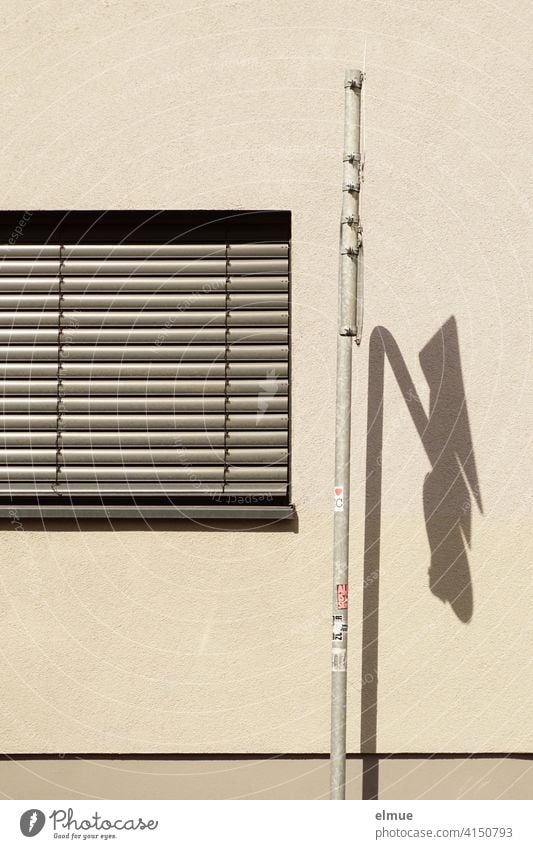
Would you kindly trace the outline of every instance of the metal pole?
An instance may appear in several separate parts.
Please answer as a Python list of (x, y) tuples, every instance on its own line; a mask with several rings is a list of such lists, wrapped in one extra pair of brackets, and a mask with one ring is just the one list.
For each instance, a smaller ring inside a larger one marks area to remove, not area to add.
[(358, 256), (361, 245), (361, 226), (359, 218), (359, 199), (361, 175), (361, 142), (360, 135), (362, 71), (349, 69), (344, 77), (345, 105), (342, 208), (340, 236), (339, 285), (339, 319), (337, 355), (334, 508), (334, 569), (333, 592), (331, 725), (330, 799), (341, 800), (345, 798), (346, 766), (347, 641), (348, 637), (348, 609), (350, 452), (352, 379), (352, 350), (354, 337), (359, 341), (360, 332), (357, 303)]

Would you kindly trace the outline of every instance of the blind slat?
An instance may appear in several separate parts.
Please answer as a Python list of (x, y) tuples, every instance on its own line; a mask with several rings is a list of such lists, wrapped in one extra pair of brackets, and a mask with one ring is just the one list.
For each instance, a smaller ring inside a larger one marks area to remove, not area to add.
[[(190, 489), (194, 490), (195, 480), (212, 481), (223, 481), (225, 473), (224, 466), (220, 464), (212, 466), (154, 466), (73, 466), (63, 467), (59, 473), (59, 482), (78, 481), (119, 481), (123, 480), (142, 481), (189, 481)], [(245, 467), (237, 466), (228, 468), (226, 474), (230, 475), (232, 481), (287, 481), (287, 467), (281, 466), (257, 466)]]
[(57, 385), (57, 380), (52, 380), (41, 379), (37, 380), (4, 380), (0, 381), (0, 399), (9, 396), (27, 396), (31, 398), (42, 395), (52, 395), (57, 397), (58, 388)]
[(0, 415), (0, 431), (16, 430), (27, 431), (52, 430), (57, 431), (57, 418), (54, 411), (54, 415), (41, 415), (37, 414), (33, 415), (20, 415), (14, 414)]
[(15, 378), (36, 378), (55, 377), (57, 374), (57, 362), (11, 362), (5, 363), (0, 360), (0, 380)]
[[(188, 397), (79, 397), (66, 397), (61, 399), (59, 407), (60, 412), (136, 412), (140, 413), (149, 412), (169, 413), (174, 412), (220, 412), (226, 409), (230, 412), (256, 412), (259, 423), (263, 414), (269, 412), (285, 412), (287, 408), (287, 396), (266, 396), (260, 399), (256, 396), (231, 396), (226, 399), (222, 396)], [(36, 411), (52, 409), (52, 399), (30, 399), (31, 409)], [(4, 403), (7, 412), (8, 401), (14, 411), (24, 411), (24, 398), (8, 398)]]
[[(57, 362), (58, 358), (58, 345), (26, 345), (12, 344), (10, 345), (0, 345), (0, 363), (15, 362), (34, 362), (38, 363), (44, 360)], [(57, 330), (55, 336), (57, 341)]]
[[(141, 449), (124, 447), (114, 448), (80, 448), (64, 447), (59, 453), (59, 460), (64, 466), (99, 465), (117, 465), (126, 466), (147, 464), (153, 466), (165, 464), (189, 466), (195, 464), (206, 464), (210, 465), (227, 463), (232, 464), (255, 465), (287, 463), (287, 450), (276, 448), (238, 448), (225, 450), (224, 446), (204, 448), (161, 448), (155, 447), (148, 451)], [(35, 463), (50, 462), (54, 455), (53, 451), (25, 449), (30, 461)], [(24, 451), (0, 451), (0, 463), (16, 462), (18, 457), (23, 455)]]
[[(85, 292), (93, 294), (100, 292), (126, 293), (139, 292), (153, 293), (208, 292), (214, 293), (227, 290), (231, 292), (288, 292), (288, 276), (248, 276), (242, 275), (233, 277), (219, 276), (194, 276), (182, 275), (174, 277), (162, 276), (152, 276), (120, 277), (107, 275), (90, 277), (84, 276), (71, 277), (63, 276), (61, 288), (64, 293)], [(41, 282), (33, 280), (32, 287), (42, 286)], [(15, 290), (20, 290), (16, 285), (18, 278), (13, 278)], [(24, 280), (24, 288), (28, 284)], [(6, 280), (2, 280), (3, 286)]]
[(37, 447), (53, 446), (55, 450), (57, 438), (55, 430), (55, 416), (54, 419), (54, 430), (43, 431), (33, 430), (2, 430), (0, 424), (0, 448), (4, 448), (24, 446)]
[(39, 311), (48, 309), (57, 311), (59, 304), (59, 298), (57, 294), (41, 293), (28, 293), (24, 292), (8, 294), (3, 294), (4, 288), (2, 279), (0, 277), (0, 287), (2, 291), (0, 295), (0, 311), (15, 310), (13, 311), (24, 310)]
[[(288, 358), (288, 346), (276, 344), (253, 345), (243, 344), (225, 346), (221, 345), (202, 345), (198, 344), (183, 346), (162, 344), (142, 345), (128, 344), (127, 346), (98, 344), (92, 346), (67, 344), (63, 341), (62, 366), (66, 367), (76, 361), (120, 361), (127, 364), (137, 360), (157, 362), (169, 360), (178, 364), (185, 360), (201, 360), (210, 362), (223, 361), (227, 357), (228, 361), (257, 360), (277, 360), (285, 362)], [(14, 359), (31, 358), (31, 354), (42, 359), (41, 352), (46, 350), (46, 359), (57, 359), (57, 348), (24, 348), (20, 346), (13, 346), (9, 348), (0, 348), (0, 358), (12, 354)], [(17, 354), (19, 350), (25, 355)]]
[(197, 481), (192, 489), (190, 483), (164, 480), (155, 482), (145, 481), (115, 481), (111, 483), (104, 481), (96, 483), (88, 481), (81, 482), (60, 483), (54, 487), (54, 491), (66, 495), (127, 495), (132, 496), (153, 495), (165, 495), (218, 494), (224, 492), (230, 492), (235, 495), (251, 495), (258, 492), (267, 497), (286, 493), (287, 482), (264, 481), (264, 482), (218, 483), (214, 481), (205, 482)]
[[(0, 327), (0, 345), (23, 345), (27, 346), (42, 345), (52, 345), (57, 344), (58, 338), (58, 334), (57, 327), (44, 328), (32, 327), (24, 328), (16, 327), (8, 329)], [(38, 352), (39, 357), (41, 352)]]
[[(63, 397), (83, 395), (89, 395), (94, 398), (103, 395), (119, 396), (130, 395), (150, 396), (211, 395), (239, 394), (263, 396), (267, 397), (286, 394), (288, 390), (288, 382), (284, 380), (269, 379), (263, 380), (230, 379), (224, 380), (213, 379), (193, 380), (179, 378), (173, 381), (169, 380), (148, 379), (143, 381), (135, 380), (78, 380), (66, 378), (61, 381), (60, 392)], [(3, 386), (9, 386), (9, 391), (17, 394), (30, 393), (34, 391), (31, 387), (39, 387), (38, 391), (43, 394), (47, 392), (56, 392), (56, 383), (52, 381), (35, 381), (31, 382), (9, 381), (0, 384), (0, 393)]]
[(4, 413), (47, 413), (55, 413), (57, 408), (57, 401), (55, 397), (25, 397), (10, 396), (8, 397), (0, 397), (0, 416)]
[(9, 277), (14, 276), (58, 276), (60, 271), (60, 264), (59, 259), (55, 260), (42, 259), (38, 258), (34, 260), (24, 260), (26, 259), (15, 260), (7, 258), (8, 259), (0, 259), (0, 276), (5, 275)]
[(20, 276), (14, 277), (10, 277), (3, 275), (0, 278), (0, 287), (3, 293), (15, 293), (18, 295), (23, 295), (36, 293), (49, 294), (59, 292), (59, 277), (33, 277), (21, 278)]
[[(200, 345), (225, 342), (229, 344), (282, 343), (288, 341), (288, 331), (286, 327), (257, 327), (231, 328), (226, 332), (224, 326), (187, 328), (163, 327), (152, 329), (129, 328), (125, 329), (102, 328), (104, 329), (78, 328), (75, 317), (71, 327), (63, 327), (60, 336), (60, 342), (64, 347), (91, 343), (136, 345), (149, 343), (157, 347), (162, 347), (167, 344), (183, 344)], [(9, 333), (23, 341), (39, 340), (45, 342), (53, 341), (57, 335), (54, 330), (22, 331), (7, 331), (5, 340), (0, 329), (0, 342), (9, 341)], [(75, 351), (68, 356), (75, 358)]]
[[(153, 432), (160, 430), (186, 431), (192, 429), (210, 432), (217, 429), (252, 431), (260, 429), (288, 430), (288, 415), (281, 413), (263, 413), (259, 417), (257, 413), (219, 414), (149, 414), (143, 415), (139, 413), (135, 415), (121, 414), (117, 415), (105, 414), (79, 414), (63, 412), (60, 417), (60, 426), (62, 433), (71, 430), (85, 431), (90, 434), (100, 430), (115, 430), (119, 432), (130, 430)], [(12, 416), (0, 418), (0, 423), (8, 421), (3, 427), (24, 427), (29, 418)], [(53, 418), (42, 416), (38, 419), (36, 427), (47, 427), (46, 418)]]
[[(226, 445), (233, 447), (249, 446), (268, 447), (278, 446), (283, 448), (288, 442), (288, 434), (286, 430), (268, 430), (234, 431), (226, 433), (222, 429), (214, 430), (180, 431), (181, 430), (161, 431), (154, 430), (146, 431), (121, 430), (111, 431), (76, 431), (66, 430), (62, 433), (61, 440), (63, 447), (143, 447), (147, 448), (189, 446), (203, 446), (218, 447)], [(0, 444), (3, 437), (6, 443), (17, 445), (17, 437), (22, 439), (34, 435), (19, 432), (0, 434)], [(35, 444), (52, 444), (45, 440), (55, 440), (55, 434), (44, 432), (36, 435)]]
[(8, 245), (0, 245), (0, 260), (9, 259), (23, 259), (28, 258), (37, 260), (54, 258), (59, 260), (60, 254), (60, 245), (47, 244), (45, 245), (26, 245), (22, 244)]
[(7, 466), (0, 466), (0, 481), (24, 481), (28, 482), (33, 481), (46, 481), (52, 483), (55, 481), (56, 473), (55, 459), (54, 464), (49, 466), (37, 466), (23, 465), (17, 466), (13, 465)]
[(56, 328), (58, 324), (59, 314), (57, 310), (47, 310), (37, 311), (20, 309), (20, 311), (14, 310), (0, 310), (0, 326), (5, 327), (11, 327), (24, 326), (36, 328), (44, 326), (51, 326)]
[[(61, 327), (65, 328), (121, 326), (125, 325), (134, 328), (149, 326), (161, 327), (164, 334), (167, 329), (179, 326), (193, 327), (234, 325), (252, 327), (265, 325), (272, 326), (285, 326), (288, 322), (288, 313), (283, 310), (260, 310), (212, 311), (184, 310), (167, 311), (147, 310), (133, 311), (109, 309), (108, 311), (75, 311), (65, 310), (61, 316)], [(32, 313), (16, 313), (0, 312), (0, 324), (24, 324), (34, 320), (34, 324), (48, 324), (57, 323), (57, 313), (52, 312)]]
[(55, 464), (56, 460), (56, 455), (55, 446), (53, 449), (24, 447), (25, 448), (10, 448), (0, 449), (0, 466), (12, 465), (17, 466), (27, 464), (31, 465), (40, 464)]
[[(225, 362), (219, 359), (213, 362), (133, 362), (126, 360), (115, 362), (62, 362), (60, 370), (62, 377), (113, 378), (129, 379), (143, 377), (152, 379), (164, 377), (171, 378), (186, 378), (203, 377), (208, 378), (239, 377), (249, 378), (256, 377), (280, 378), (287, 377), (288, 367), (287, 362)], [(54, 374), (55, 364), (14, 363), (3, 366), (0, 362), (0, 377), (4, 372), (19, 376), (35, 368), (37, 373), (47, 374), (47, 369)]]
[[(197, 274), (204, 275), (240, 274), (283, 275), (288, 273), (288, 263), (286, 259), (231, 259), (226, 262), (225, 258), (217, 259), (193, 259), (182, 261), (175, 259), (139, 259), (134, 260), (96, 259), (66, 259), (61, 266), (65, 276), (84, 275), (124, 275), (133, 276), (137, 275), (150, 276), (155, 275), (184, 274), (190, 276)], [(0, 274), (5, 264), (5, 274), (32, 273), (51, 274), (58, 272), (57, 264), (47, 261), (31, 263), (21, 262), (20, 266), (27, 267), (20, 272), (16, 270), (17, 262), (6, 261), (0, 264)], [(30, 270), (37, 267), (42, 267), (41, 271)]]
[(91, 245), (83, 244), (62, 246), (62, 256), (66, 258), (96, 258), (105, 259), (113, 257), (134, 258), (176, 258), (229, 257), (288, 257), (288, 243), (262, 243), (250, 243), (222, 245), (218, 243), (204, 244), (173, 244), (157, 245), (129, 244)]
[[(224, 310), (227, 305), (230, 309), (245, 308), (263, 310), (273, 308), (287, 308), (288, 298), (287, 293), (268, 293), (260, 292), (243, 294), (239, 293), (226, 296), (223, 292), (219, 293), (199, 292), (186, 294), (160, 293), (127, 294), (123, 292), (106, 294), (65, 294), (61, 300), (64, 310), (129, 310), (136, 309), (141, 311), (170, 309), (183, 311), (184, 315), (193, 310), (218, 308)], [(0, 296), (0, 309), (13, 307), (20, 308), (31, 308), (32, 304), (44, 308), (57, 308), (57, 299), (52, 296), (42, 296), (35, 294), (16, 298), (16, 296)]]

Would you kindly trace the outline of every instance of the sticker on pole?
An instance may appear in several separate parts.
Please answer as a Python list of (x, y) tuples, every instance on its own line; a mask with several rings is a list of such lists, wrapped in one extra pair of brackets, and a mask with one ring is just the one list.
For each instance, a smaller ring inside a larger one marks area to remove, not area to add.
[(347, 668), (347, 654), (346, 649), (333, 649), (332, 654), (332, 672), (345, 672)]
[(332, 639), (333, 643), (339, 641), (343, 644), (345, 640), (345, 636), (347, 632), (348, 628), (347, 622), (345, 618), (345, 614), (334, 614), (332, 624)]
[(341, 486), (336, 486), (334, 489), (334, 512), (344, 512), (344, 488)]
[(338, 584), (336, 588), (337, 609), (342, 610), (348, 608), (348, 584)]

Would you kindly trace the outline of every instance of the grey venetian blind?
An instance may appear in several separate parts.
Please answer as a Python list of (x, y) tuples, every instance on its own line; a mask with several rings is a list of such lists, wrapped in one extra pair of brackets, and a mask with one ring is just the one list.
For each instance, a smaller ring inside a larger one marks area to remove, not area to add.
[(129, 244), (52, 244), (0, 245), (0, 492), (12, 494), (121, 495), (176, 495), (192, 499), (220, 494), (268, 494), (283, 498), (288, 496), (288, 308), (289, 243)]

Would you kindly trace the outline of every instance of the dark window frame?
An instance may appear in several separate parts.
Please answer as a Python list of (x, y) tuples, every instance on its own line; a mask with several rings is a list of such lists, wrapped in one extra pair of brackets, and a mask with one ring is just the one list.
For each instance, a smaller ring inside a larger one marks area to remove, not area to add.
[(0, 496), (0, 516), (15, 517), (140, 518), (244, 519), (277, 520), (291, 518), (294, 514), (291, 498), (292, 419), (291, 410), (291, 364), (292, 356), (291, 333), (291, 214), (287, 211), (233, 210), (12, 210), (0, 212), (0, 244), (20, 246), (42, 244), (150, 244), (167, 245), (216, 243), (285, 242), (289, 244), (288, 351), (288, 481), (287, 496), (270, 498), (267, 503), (254, 495), (195, 496), (193, 504), (189, 496), (164, 498), (159, 494), (154, 497), (96, 496), (85, 497), (37, 495), (27, 496)]

